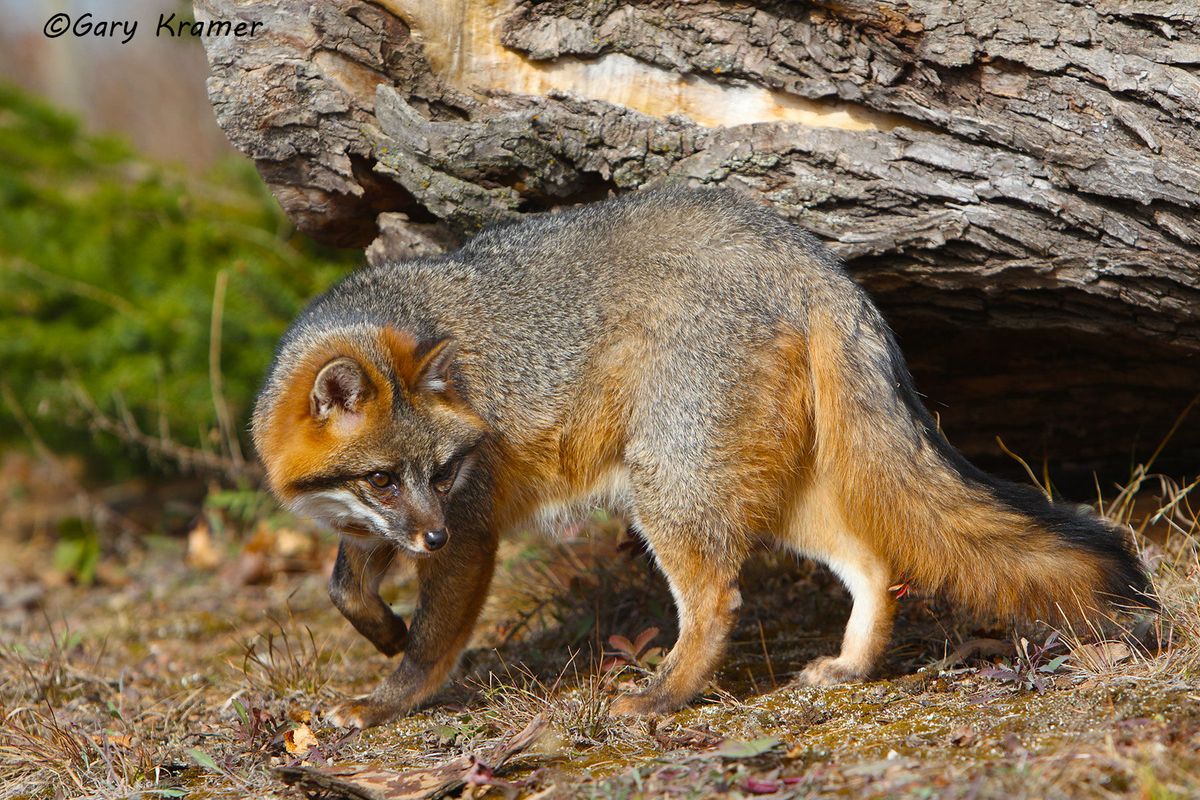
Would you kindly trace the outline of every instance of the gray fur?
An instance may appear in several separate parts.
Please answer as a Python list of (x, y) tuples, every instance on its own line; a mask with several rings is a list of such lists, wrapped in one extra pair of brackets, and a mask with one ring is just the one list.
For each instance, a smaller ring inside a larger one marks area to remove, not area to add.
[[(769, 210), (726, 190), (671, 189), (641, 192), (561, 213), (542, 215), (484, 231), (458, 251), (444, 256), (365, 268), (345, 278), (307, 308), (283, 338), (259, 400), (256, 419), (262, 419), (300, 355), (339, 333), (364, 342), (371, 330), (389, 323), (429, 343), (450, 336), (457, 346), (454, 368), (465, 398), (496, 434), (518, 443), (530, 432), (544, 429), (570, 410), (588, 360), (618, 340), (636, 340), (649, 361), (638, 370), (644, 377), (635, 388), (634, 435), (627, 454), (631, 468), (670, 474), (677, 494), (669, 505), (691, 507), (698, 519), (719, 520), (720, 491), (698, 483), (726, 424), (755, 398), (744, 377), (755, 365), (757, 351), (784, 325), (803, 334), (810, 303), (843, 310), (848, 326), (861, 323), (863, 308), (874, 310), (833, 258), (812, 237)], [(872, 380), (862, 390), (878, 394), (881, 386)], [(895, 402), (891, 396), (875, 396), (871, 402)], [(713, 536), (714, 551), (722, 549), (720, 536)]]
[[(443, 551), (416, 561), (422, 599), (409, 632), (373, 596), (356, 603), (346, 587), (358, 576), (373, 591), (379, 575), (346, 548), (332, 590), (339, 608), (385, 652), (407, 641), (406, 659), (368, 701), (351, 705), (340, 718), (360, 725), (377, 723), (416, 705), (435, 691), (468, 634), (490, 579), (497, 542), (490, 490), (503, 454), (536, 450), (536, 438), (574, 424), (603, 370), (620, 363), (621, 419), (620, 475), (595, 477), (583, 497), (554, 497), (533, 517), (552, 518), (601, 497), (631, 513), (669, 579), (680, 613), (680, 638), (647, 693), (623, 700), (627, 713), (674, 709), (701, 689), (717, 662), (738, 604), (737, 573), (755, 538), (772, 532), (740, 529), (756, 516), (732, 513), (748, 492), (778, 498), (782, 520), (785, 486), (743, 486), (730, 479), (738, 469), (726, 456), (749, 436), (737, 423), (754, 419), (768, 386), (758, 373), (766, 349), (781, 336), (811, 339), (810, 320), (819, 310), (823, 341), (834, 341), (839, 418), (848, 439), (836, 457), (864, 467), (872, 502), (905, 493), (923, 509), (964, 500), (969, 482), (987, 487), (940, 436), (915, 394), (891, 332), (869, 298), (813, 238), (769, 210), (727, 191), (670, 188), (631, 194), (614, 200), (492, 228), (449, 255), (365, 268), (340, 282), (303, 311), (280, 344), (255, 412), (256, 425), (264, 424), (304, 354), (324, 349), (331, 336), (361, 344), (376, 368), (390, 370), (379, 332), (386, 325), (414, 335), (423, 351), (446, 338), (452, 341), (426, 390), (454, 391), (489, 428), (451, 490), (433, 499), (429, 486), (437, 464), (481, 441), (479, 429), (430, 416), (399, 398), (372, 455), (344, 455), (336, 478), (368, 508), (364, 511), (325, 484), (320, 507), (388, 522), (376, 535), (419, 554), (418, 528), (431, 529), (443, 516), (451, 538)], [(885, 595), (896, 565), (846, 530), (836, 503), (819, 501), (828, 487), (818, 475), (804, 490), (817, 499), (790, 522), (818, 534), (790, 533), (789, 546), (830, 563), (856, 596), (842, 656), (814, 663), (804, 678), (816, 683), (862, 676), (872, 668), (888, 638), (893, 610)], [(398, 478), (396, 493), (382, 503), (360, 476), (382, 469)], [(755, 429), (747, 441), (778, 448), (777, 431)], [(794, 377), (817, 399), (817, 374)], [(906, 533), (932, 539), (936, 526)], [(970, 551), (955, 537), (946, 551)], [(1028, 512), (1031, 523), (1050, 512)]]

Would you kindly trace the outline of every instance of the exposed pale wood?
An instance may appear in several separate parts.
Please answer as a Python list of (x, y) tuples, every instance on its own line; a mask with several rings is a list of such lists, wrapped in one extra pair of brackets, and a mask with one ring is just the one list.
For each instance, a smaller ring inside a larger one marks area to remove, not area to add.
[(591, 52), (581, 40), (583, 58), (563, 54), (561, 37), (589, 37), (593, 33), (552, 18), (549, 26), (538, 29), (539, 44), (516, 48), (506, 47), (504, 31), (517, 4), (474, 0), (381, 0), (380, 4), (421, 34), (421, 44), (434, 72), (447, 83), (483, 94), (498, 92), (539, 96), (561, 91), (626, 107), (653, 116), (681, 115), (701, 125), (712, 126), (787, 121), (816, 126), (862, 130), (892, 127), (900, 121), (853, 104), (818, 102), (751, 83), (733, 85), (667, 69), (620, 52)]
[[(1047, 453), (1056, 464), (1119, 474), (1134, 451), (1145, 455), (1200, 385), (1200, 11), (1190, 2), (1036, 0), (783, 3), (398, 0), (328, 2), (199, 0), (198, 15), (264, 21), (264, 33), (253, 39), (209, 39), (210, 93), (219, 120), (236, 146), (254, 159), (285, 208), (301, 227), (334, 242), (371, 247), (372, 260), (437, 251), (485, 223), (666, 180), (733, 186), (761, 197), (826, 240), (877, 297), (899, 332), (920, 384), (955, 442), (977, 457), (997, 457), (994, 435), (1035, 460)], [(1200, 464), (1200, 423), (1182, 427), (1173, 452), (1189, 470)]]

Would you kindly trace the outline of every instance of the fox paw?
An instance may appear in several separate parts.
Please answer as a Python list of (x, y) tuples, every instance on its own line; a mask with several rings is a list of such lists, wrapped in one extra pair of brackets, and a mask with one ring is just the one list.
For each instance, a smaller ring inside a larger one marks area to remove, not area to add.
[(371, 642), (381, 654), (390, 658), (404, 651), (407, 643), (407, 629), (401, 620), (398, 626), (386, 632), (381, 632), (373, 637), (368, 637)]
[(373, 701), (368, 697), (363, 697), (338, 704), (324, 716), (335, 726), (362, 729), (379, 725), (389, 721), (397, 716), (397, 712), (378, 703)]
[(818, 658), (810, 662), (799, 675), (798, 682), (803, 685), (812, 686), (828, 686), (845, 683), (861, 681), (867, 677), (867, 671), (861, 668), (847, 663), (839, 658), (826, 656)]
[(634, 694), (623, 694), (615, 700), (611, 708), (611, 715), (616, 716), (636, 716), (657, 715), (669, 713), (677, 709), (681, 704), (667, 697), (652, 692), (645, 692)]

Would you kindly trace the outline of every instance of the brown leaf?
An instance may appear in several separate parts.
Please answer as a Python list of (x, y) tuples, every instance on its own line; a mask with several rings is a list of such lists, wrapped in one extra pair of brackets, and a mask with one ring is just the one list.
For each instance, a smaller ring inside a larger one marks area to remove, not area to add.
[(1012, 651), (1012, 642), (989, 638), (978, 638), (963, 642), (944, 658), (929, 666), (927, 670), (934, 673), (953, 667), (971, 658), (984, 658), (999, 655), (1009, 655)]
[(233, 582), (240, 585), (251, 585), (269, 583), (275, 574), (270, 568), (268, 561), (261, 553), (253, 552), (243, 552), (228, 571)]
[(358, 800), (419, 800), (444, 796), (465, 786), (471, 777), (485, 771), (489, 774), (497, 770), (514, 755), (530, 746), (547, 726), (546, 720), (539, 715), (519, 732), (481, 756), (464, 755), (433, 768), (400, 772), (376, 765), (345, 765), (329, 769), (319, 769), (308, 767), (283, 767), (275, 770), (275, 774), (285, 783), (296, 786), (310, 797), (343, 797)]
[(312, 748), (318, 746), (318, 740), (307, 724), (301, 723), (294, 729), (286, 732), (284, 738), (285, 749), (291, 754), (301, 756), (307, 755)]
[(221, 562), (221, 554), (213, 542), (208, 522), (202, 518), (188, 532), (186, 560), (188, 565), (196, 569), (208, 571), (216, 568)]
[(618, 634), (614, 634), (609, 637), (608, 642), (613, 648), (623, 654), (631, 656), (635, 655), (634, 645), (625, 636)]
[(311, 536), (290, 528), (277, 528), (275, 532), (275, 545), (274, 549), (277, 554), (285, 558), (294, 558), (307, 557), (313, 549), (314, 542)]
[(967, 747), (975, 743), (978, 737), (976, 732), (971, 726), (961, 726), (952, 731), (948, 738), (950, 744), (957, 747)]
[(643, 652), (649, 644), (660, 632), (657, 627), (650, 627), (641, 632), (637, 637), (633, 644), (635, 654), (639, 656), (643, 655)]

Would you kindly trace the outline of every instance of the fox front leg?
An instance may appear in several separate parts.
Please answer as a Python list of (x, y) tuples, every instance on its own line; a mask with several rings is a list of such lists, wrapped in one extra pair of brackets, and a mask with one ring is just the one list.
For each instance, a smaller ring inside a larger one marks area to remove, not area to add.
[(650, 538), (657, 559), (669, 582), (676, 601), (680, 627), (678, 639), (645, 689), (638, 693), (619, 697), (612, 707), (613, 713), (619, 715), (667, 713), (682, 707), (704, 688), (711, 677), (722, 655), (741, 600), (738, 584), (738, 568), (732, 565), (724, 566), (678, 543), (665, 547), (655, 543), (651, 534)]
[(379, 541), (344, 539), (340, 543), (334, 568), (329, 585), (329, 593), (332, 601), (347, 620), (383, 654), (390, 657), (404, 649), (408, 636), (408, 630), (402, 618), (395, 614), (379, 595), (379, 583), (394, 559), (395, 546)]
[(378, 725), (413, 710), (431, 697), (442, 685), (468, 641), (487, 594), (494, 566), (496, 546), (495, 537), (474, 537), (455, 530), (446, 546), (436, 554), (416, 560), (419, 589), (419, 605), (413, 616), (403, 660), (371, 695), (346, 702), (335, 708), (329, 718), (337, 725), (362, 728)]

